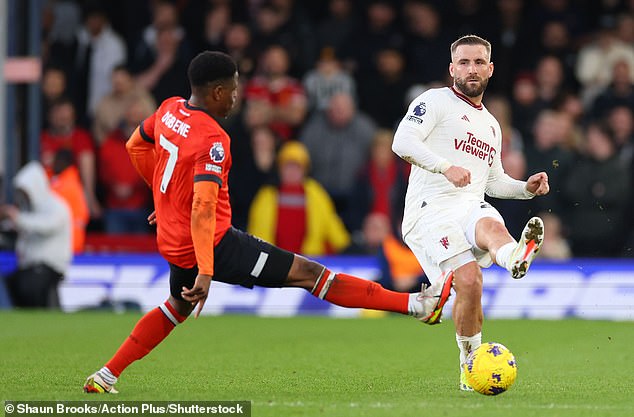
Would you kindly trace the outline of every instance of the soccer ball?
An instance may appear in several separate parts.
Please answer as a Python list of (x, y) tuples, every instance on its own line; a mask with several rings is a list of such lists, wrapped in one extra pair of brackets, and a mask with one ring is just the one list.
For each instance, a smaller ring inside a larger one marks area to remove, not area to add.
[(504, 392), (510, 388), (515, 381), (517, 374), (517, 366), (514, 355), (504, 345), (497, 343), (489, 342), (481, 345), (470, 353), (464, 365), (464, 370), (467, 381), (475, 391), (485, 395), (497, 395)]

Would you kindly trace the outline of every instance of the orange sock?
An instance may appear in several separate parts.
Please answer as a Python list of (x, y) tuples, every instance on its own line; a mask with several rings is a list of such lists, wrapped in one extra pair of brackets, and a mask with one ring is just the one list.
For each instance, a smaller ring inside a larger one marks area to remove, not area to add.
[(179, 315), (167, 300), (165, 303), (152, 310), (146, 314), (139, 320), (129, 336), (122, 344), (116, 353), (105, 366), (109, 369), (116, 378), (133, 362), (142, 358), (146, 355), (163, 340), (166, 338), (176, 325), (184, 321), (187, 317)]
[(340, 306), (352, 308), (361, 308), (381, 310), (404, 314), (408, 314), (409, 293), (400, 293), (388, 290), (375, 282), (340, 273), (334, 274), (326, 268), (324, 272), (317, 282), (311, 293), (320, 298)]

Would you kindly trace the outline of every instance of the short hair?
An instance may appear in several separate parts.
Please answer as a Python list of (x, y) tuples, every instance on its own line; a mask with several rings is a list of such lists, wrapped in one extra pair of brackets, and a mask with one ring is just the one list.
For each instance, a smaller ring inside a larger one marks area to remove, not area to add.
[(195, 57), (191, 61), (188, 68), (188, 76), (192, 88), (197, 87), (204, 87), (211, 83), (215, 83), (222, 82), (233, 77), (237, 70), (236, 62), (228, 55), (224, 53), (216, 51), (205, 51), (200, 53)]
[(452, 60), (458, 46), (463, 45), (480, 45), (485, 46), (490, 61), (491, 55), (491, 43), (485, 39), (481, 37), (476, 35), (471, 34), (467, 35), (461, 37), (452, 43), (450, 48)]
[(132, 73), (129, 66), (128, 65), (124, 63), (120, 63), (120, 64), (115, 65), (112, 69), (111, 73), (113, 73), (121, 71), (125, 72), (128, 74), (132, 74)]

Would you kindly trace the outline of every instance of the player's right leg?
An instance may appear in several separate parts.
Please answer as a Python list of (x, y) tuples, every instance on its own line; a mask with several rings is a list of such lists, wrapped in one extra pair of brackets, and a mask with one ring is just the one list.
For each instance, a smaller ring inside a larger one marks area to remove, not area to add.
[(516, 248), (512, 253), (510, 262), (511, 268), (511, 274), (514, 279), (519, 279), (525, 276), (532, 262), (539, 251), (544, 240), (544, 228), (543, 221), (538, 217), (533, 217), (526, 224)]
[(194, 307), (179, 295), (183, 286), (192, 288), (197, 272), (197, 268), (186, 269), (170, 264), (170, 280), (171, 294), (167, 301), (145, 314), (137, 323), (129, 336), (121, 345), (113, 357), (100, 369), (88, 377), (83, 388), (86, 393), (118, 393), (114, 386), (120, 375), (131, 363), (144, 357), (169, 335), (174, 328), (188, 317)]
[(478, 236), (478, 242), (483, 241), (489, 251), (495, 259), (496, 263), (508, 270), (513, 278), (518, 279), (523, 278), (527, 273), (529, 268), (539, 251), (544, 240), (544, 226), (542, 220), (538, 217), (533, 217), (527, 223), (518, 242), (515, 242), (503, 225), (497, 223), (497, 232), (495, 227), (496, 223), (488, 219), (482, 219), (477, 226), (477, 231), (488, 231), (488, 233), (484, 232)]

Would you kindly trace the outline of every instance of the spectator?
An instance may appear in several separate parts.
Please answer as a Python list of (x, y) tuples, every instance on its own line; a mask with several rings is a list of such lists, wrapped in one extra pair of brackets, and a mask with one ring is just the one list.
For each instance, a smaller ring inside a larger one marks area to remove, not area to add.
[(357, 174), (365, 162), (376, 130), (374, 122), (366, 115), (357, 110), (353, 99), (350, 95), (341, 93), (332, 97), (328, 109), (325, 113), (315, 113), (307, 122), (300, 136), (301, 141), (305, 144), (309, 151), (312, 162), (314, 178), (325, 187), (335, 203), (338, 213), (345, 218), (347, 214), (349, 200), (352, 192)]
[(136, 81), (145, 89), (151, 92), (157, 103), (172, 96), (187, 96), (189, 92), (189, 87), (184, 77), (191, 54), (190, 47), (186, 37), (184, 29), (180, 26), (178, 11), (174, 4), (165, 0), (160, 0), (154, 5), (152, 23), (143, 30), (142, 37), (136, 44), (130, 59), (131, 70), (136, 74)]
[(256, 64), (255, 52), (251, 42), (251, 32), (246, 25), (239, 23), (232, 23), (227, 30), (224, 42), (224, 48), (229, 55), (236, 61), (240, 75), (248, 79), (252, 76), (255, 70)]
[(61, 149), (68, 149), (72, 151), (74, 159), (74, 163), (78, 166), (86, 198), (92, 217), (97, 218), (101, 216), (101, 207), (96, 196), (96, 159), (92, 139), (88, 131), (80, 127), (76, 126), (75, 109), (71, 101), (67, 99), (61, 99), (52, 105), (48, 116), (50, 128), (42, 132), (40, 145), (41, 149), (41, 160), (45, 168), (50, 172), (53, 168), (54, 154)]
[[(304, 2), (292, 0), (271, 0), (261, 3), (256, 14), (254, 36), (253, 40), (256, 50), (262, 51), (274, 45), (281, 45), (289, 54), (290, 72), (294, 77), (299, 78), (313, 65), (317, 56), (316, 36), (312, 21), (307, 16)], [(301, 38), (301, 42), (296, 41)]]
[(450, 19), (447, 19), (446, 27), (453, 33), (460, 33), (464, 34), (471, 33), (483, 33), (485, 29), (495, 24), (487, 5), (482, 0), (454, 0), (451, 2), (453, 7)]
[(318, 47), (321, 50), (328, 47), (334, 49), (334, 54), (341, 57), (352, 37), (353, 37), (359, 26), (355, 13), (354, 5), (352, 0), (329, 0), (328, 5), (328, 16), (318, 23), (317, 30)]
[(268, 48), (262, 56), (258, 75), (248, 82), (245, 92), (246, 108), (246, 123), (249, 128), (267, 126), (284, 141), (294, 137), (295, 131), (303, 122), (307, 111), (307, 99), (300, 82), (288, 75), (289, 65), (289, 59), (287, 51), (281, 46), (275, 45)]
[(632, 163), (634, 155), (634, 107), (619, 106), (613, 108), (607, 116), (607, 122), (614, 133), (615, 141), (618, 149), (619, 157), (622, 163), (628, 164)]
[(5, 205), (0, 208), (0, 218), (8, 218), (17, 231), (16, 253), (18, 266), (16, 270), (6, 278), (13, 305), (19, 307), (36, 307), (59, 308), (59, 300), (57, 289), (59, 282), (63, 279), (72, 258), (71, 245), (71, 220), (68, 208), (62, 199), (51, 192), (45, 171), (39, 162), (33, 161), (23, 167), (12, 181), (16, 191), (17, 206)]
[(126, 62), (126, 46), (123, 40), (117, 33), (113, 31), (102, 5), (96, 1), (87, 3), (84, 12), (84, 23), (78, 34), (77, 42), (76, 63), (75, 67), (76, 71), (73, 81), (76, 108), (78, 117), (82, 124), (88, 126), (87, 122), (91, 119), (98, 104), (102, 97), (107, 94), (111, 87), (111, 74), (114, 67)]
[(353, 235), (353, 244), (347, 249), (346, 254), (357, 254), (370, 255), (377, 258), (380, 274), (378, 281), (381, 285), (394, 291), (407, 292), (411, 289), (415, 291), (420, 289), (422, 284), (426, 279), (418, 261), (413, 253), (402, 241), (394, 235), (390, 219), (383, 213), (375, 212), (367, 215), (363, 220), (363, 225), (361, 231)]
[[(416, 69), (415, 76), (418, 82), (427, 83), (446, 79), (449, 59), (445, 45), (452, 43), (444, 33), (440, 15), (434, 6), (428, 2), (410, 1), (407, 4), (407, 11), (405, 15), (407, 37), (405, 43), (405, 54), (408, 66)], [(403, 109), (399, 108), (402, 114)]]
[(198, 50), (215, 50), (224, 51), (225, 37), (231, 24), (232, 18), (230, 5), (227, 3), (221, 3), (210, 7), (204, 14), (204, 26), (199, 34), (203, 36), (198, 43)]
[(381, 213), (387, 217), (393, 233), (400, 229), (409, 173), (409, 165), (395, 155), (392, 151), (393, 134), (391, 130), (378, 129), (375, 134), (372, 142), (368, 161), (361, 169), (353, 189), (350, 205), (351, 209), (347, 217), (350, 230), (356, 231), (361, 229), (361, 223), (370, 213)]
[(304, 145), (294, 140), (283, 145), (278, 156), (278, 165), (280, 182), (278, 186), (265, 186), (259, 190), (255, 197), (250, 210), (248, 232), (268, 242), (287, 250), (311, 256), (319, 256), (342, 251), (350, 244), (350, 237), (341, 220), (337, 215), (333, 204), (328, 195), (318, 182), (307, 176), (310, 165), (310, 157)]
[(121, 127), (111, 132), (106, 138), (99, 151), (99, 179), (105, 190), (106, 209), (104, 215), (105, 231), (112, 234), (135, 233), (147, 233), (147, 215), (150, 191), (131, 163), (126, 148), (126, 142), (138, 125), (151, 114), (146, 107), (144, 101), (138, 100), (130, 102), (124, 112), (124, 119)]
[(562, 223), (559, 217), (553, 213), (541, 212), (537, 215), (543, 220), (544, 226), (544, 242), (538, 255), (540, 258), (554, 260), (562, 261), (570, 259), (572, 254), (569, 244), (563, 235)]
[(568, 93), (564, 93), (555, 109), (557, 111), (559, 111), (566, 115), (573, 121), (576, 126), (580, 126), (586, 116), (585, 110), (579, 96), (571, 92), (566, 92)]
[(567, 88), (566, 83), (563, 65), (559, 58), (551, 55), (547, 55), (540, 58), (537, 63), (535, 74), (538, 103), (540, 103), (541, 108), (554, 109), (556, 102), (560, 99)]
[(56, 152), (53, 164), (52, 176), (50, 180), (51, 189), (65, 201), (70, 211), (72, 223), (72, 249), (75, 254), (83, 252), (85, 243), (86, 231), (90, 215), (78, 169), (74, 163), (72, 151), (68, 149), (61, 149)]
[(429, 284), (429, 281), (425, 275), (417, 259), (411, 250), (399, 239), (390, 233), (384, 239), (379, 250), (379, 264), (381, 267), (381, 278), (378, 282), (385, 287), (400, 292), (407, 292), (419, 290), (424, 282)]
[(634, 45), (634, 16), (630, 13), (622, 13), (617, 17), (616, 22), (616, 37), (622, 42), (627, 45)]
[(576, 52), (573, 48), (571, 36), (567, 26), (563, 21), (548, 21), (543, 26), (541, 33), (540, 41), (537, 47), (536, 56), (542, 56), (549, 55), (555, 57), (561, 62), (565, 80), (568, 84), (574, 77), (574, 66), (576, 62)]
[(42, 27), (43, 31), (42, 54), (43, 61), (46, 66), (59, 68), (65, 73), (65, 79), (74, 75), (75, 55), (77, 47), (77, 34), (81, 27), (81, 9), (75, 0), (58, 0), (56, 1), (48, 1), (44, 6), (42, 16)]
[(303, 79), (303, 83), (307, 96), (310, 111), (325, 111), (332, 96), (338, 93), (346, 93), (356, 98), (356, 85), (355, 81), (348, 73), (343, 70), (340, 62), (335, 55), (332, 47), (326, 47), (322, 51), (315, 68), (309, 71)]
[(393, 129), (401, 119), (404, 106), (402, 104), (408, 90), (414, 83), (413, 78), (406, 72), (405, 61), (402, 53), (395, 49), (381, 49), (375, 54), (374, 71), (361, 79), (359, 85), (359, 107), (382, 128)]
[(630, 176), (629, 169), (619, 162), (613, 132), (605, 124), (594, 122), (587, 127), (584, 153), (572, 168), (563, 185), (562, 190), (569, 207), (565, 217), (570, 235), (573, 254), (580, 257), (607, 257), (618, 256), (622, 249), (625, 237), (626, 216), (632, 216), (627, 210), (631, 192)]
[[(483, 29), (487, 39), (497, 48), (493, 58), (495, 63), (495, 76), (490, 81), (488, 89), (499, 94), (507, 94), (519, 70), (530, 70), (534, 61), (534, 57), (529, 57), (532, 61), (528, 67), (520, 67), (525, 57), (527, 49), (526, 35), (529, 31), (526, 24), (525, 16), (526, 2), (522, 0), (496, 0), (495, 5), (495, 10), (493, 14), (497, 23)], [(531, 27), (530, 33), (531, 41), (534, 41), (534, 31)]]
[(241, 150), (242, 154), (233, 151), (239, 141), (232, 141), (232, 154), (236, 156), (233, 161), (233, 168), (230, 172), (231, 198), (233, 210), (232, 223), (235, 227), (247, 230), (249, 208), (257, 191), (263, 186), (272, 184), (276, 182), (276, 172), (275, 161), (279, 144), (279, 140), (269, 128), (265, 127), (254, 128), (250, 135), (249, 140), (245, 140), (249, 145)]
[(514, 82), (513, 87), (511, 106), (512, 121), (512, 125), (516, 127), (521, 135), (526, 145), (529, 140), (532, 136), (533, 126), (538, 115), (542, 109), (542, 105), (537, 101), (537, 85), (534, 74), (525, 72), (518, 75)]
[(67, 82), (65, 73), (60, 67), (49, 67), (44, 70), (42, 78), (42, 95), (41, 106), (42, 124), (41, 128), (46, 129), (49, 127), (46, 115), (48, 115), (51, 107), (54, 103), (64, 97), (67, 92)]
[(613, 80), (613, 68), (618, 61), (623, 61), (627, 62), (630, 73), (629, 80), (634, 80), (634, 46), (631, 44), (625, 44), (614, 35), (613, 31), (609, 28), (602, 28), (596, 36), (594, 41), (584, 46), (579, 50), (576, 68), (576, 75), (583, 88), (582, 93), (582, 98), (586, 106), (592, 102), (599, 92), (606, 88)]
[(114, 68), (111, 75), (112, 91), (101, 99), (95, 112), (95, 118), (93, 124), (93, 133), (96, 144), (101, 145), (107, 134), (118, 128), (124, 121), (124, 111), (132, 102), (137, 102), (143, 106), (146, 114), (151, 114), (156, 108), (156, 104), (152, 96), (141, 85), (137, 84), (126, 66), (121, 65)]
[(548, 110), (544, 110), (539, 115), (535, 123), (534, 132), (534, 138), (526, 148), (525, 152), (528, 172), (543, 171), (547, 173), (551, 190), (549, 194), (544, 196), (537, 201), (530, 201), (535, 212), (544, 211), (552, 212), (563, 217), (564, 211), (562, 204), (562, 193), (565, 179), (568, 178), (568, 170), (572, 167), (573, 155), (564, 146), (566, 138), (561, 114)]
[(344, 46), (342, 59), (346, 62), (346, 68), (353, 73), (355, 77), (362, 76), (373, 66), (374, 56), (377, 50), (388, 48), (402, 48), (404, 44), (404, 35), (397, 27), (397, 12), (393, 3), (386, 0), (373, 0), (367, 5), (366, 12), (366, 18), (361, 28), (355, 32), (349, 42)]
[(623, 106), (634, 110), (634, 80), (627, 62), (623, 60), (615, 62), (612, 73), (612, 81), (605, 89), (600, 92), (592, 104), (592, 109), (591, 113), (594, 118), (601, 118), (608, 114), (614, 107)]

